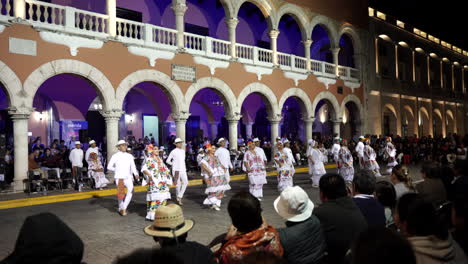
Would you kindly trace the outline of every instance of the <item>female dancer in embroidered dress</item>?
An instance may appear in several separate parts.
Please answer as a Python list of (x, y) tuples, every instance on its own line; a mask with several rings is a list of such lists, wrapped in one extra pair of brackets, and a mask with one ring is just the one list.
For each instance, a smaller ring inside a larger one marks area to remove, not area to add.
[(309, 143), (310, 149), (309, 147), (307, 155), (309, 162), (309, 171), (312, 176), (311, 178), (312, 182), (312, 187), (317, 188), (319, 187), (319, 183), (321, 176), (325, 174), (326, 173), (323, 161), (323, 155), (321, 151), (317, 148), (317, 142), (313, 140), (312, 139)]
[(169, 188), (173, 183), (169, 170), (159, 155), (159, 148), (150, 144), (146, 148), (146, 154), (141, 170), (144, 176), (142, 183), (143, 186), (147, 185), (147, 194), (146, 198), (147, 202), (147, 212), (146, 219), (153, 221), (155, 217), (155, 213), (157, 208), (162, 205), (165, 205), (167, 200), (171, 199), (171, 196)]
[(371, 171), (374, 175), (374, 176), (378, 177), (382, 176), (380, 173), (380, 168), (376, 160), (376, 154), (374, 150), (370, 145), (370, 140), (368, 137), (365, 141), (365, 145), (363, 153), (363, 157), (364, 169)]
[(339, 175), (343, 177), (343, 179), (347, 182), (352, 182), (353, 180), (354, 175), (353, 158), (351, 153), (349, 149), (348, 150), (348, 145), (346, 140), (342, 140), (341, 145), (341, 147), (338, 152), (336, 161), (338, 166), (338, 171)]
[(247, 172), (249, 180), (249, 192), (259, 200), (263, 197), (263, 185), (267, 183), (265, 167), (265, 163), (261, 154), (256, 151), (256, 145), (250, 139), (247, 144), (249, 149), (244, 155), (243, 162), (246, 173)]
[(228, 168), (224, 168), (218, 159), (214, 154), (217, 149), (213, 146), (208, 143), (205, 147), (207, 153), (202, 159), (201, 161), (202, 177), (203, 175), (207, 186), (205, 192), (207, 195), (207, 197), (202, 204), (207, 205), (212, 209), (219, 211), (221, 204), (221, 200), (224, 196), (224, 191), (231, 189), (229, 185), (225, 176), (226, 170)]
[(282, 192), (285, 188), (289, 186), (293, 187), (293, 182), (294, 168), (292, 162), (289, 158), (287, 153), (285, 152), (283, 148), (283, 144), (280, 140), (276, 145), (277, 152), (276, 152), (274, 156), (274, 160), (278, 169), (278, 188), (279, 192)]
[(89, 176), (93, 178), (95, 182), (95, 186), (96, 188), (101, 190), (105, 187), (106, 187), (109, 182), (106, 178), (104, 173), (104, 169), (98, 157), (97, 153), (91, 152), (89, 156), (88, 165), (88, 170)]
[(389, 176), (392, 172), (393, 167), (394, 167), (399, 164), (398, 163), (396, 160), (396, 149), (392, 142), (392, 138), (391, 137), (387, 137), (386, 141), (387, 141), (385, 149), (385, 153), (384, 156), (386, 159), (388, 163), (387, 162), (387, 167), (386, 174), (389, 174)]

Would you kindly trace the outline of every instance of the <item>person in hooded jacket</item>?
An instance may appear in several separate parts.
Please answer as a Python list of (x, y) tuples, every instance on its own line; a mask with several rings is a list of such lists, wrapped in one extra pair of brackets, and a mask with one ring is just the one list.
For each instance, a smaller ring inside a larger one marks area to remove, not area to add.
[(65, 264), (77, 264), (81, 263), (84, 249), (84, 245), (82, 241), (75, 232), (55, 215), (50, 213), (43, 213), (27, 217), (20, 230), (16, 243), (14, 251), (5, 259), (0, 263), (5, 264)]
[(449, 264), (468, 263), (468, 259), (456, 241), (449, 235), (448, 230), (439, 220), (437, 216), (434, 207), (431, 202), (424, 199), (420, 194), (412, 193), (407, 193), (400, 198), (397, 205), (397, 209), (394, 216), (395, 222), (401, 233), (406, 236), (412, 247), (416, 257), (417, 264)]

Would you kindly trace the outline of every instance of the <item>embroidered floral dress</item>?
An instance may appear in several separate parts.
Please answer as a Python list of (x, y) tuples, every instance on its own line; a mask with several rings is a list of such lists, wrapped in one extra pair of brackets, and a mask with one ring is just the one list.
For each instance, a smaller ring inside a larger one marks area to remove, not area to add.
[[(103, 167), (99, 159), (95, 159), (97, 160), (91, 160), (88, 165), (88, 172), (89, 176), (93, 178), (95, 182), (95, 187), (98, 188), (102, 188), (106, 187), (109, 182), (106, 178), (104, 172)], [(93, 170), (102, 170), (101, 172), (97, 172)]]
[(380, 172), (380, 168), (376, 160), (376, 153), (372, 147), (368, 145), (367, 144), (364, 148), (364, 152), (363, 159), (364, 169), (368, 170), (372, 172), (373, 172), (374, 176), (381, 176)]
[[(205, 170), (202, 166), (202, 176), (204, 177), (206, 184), (206, 188), (205, 192), (208, 196), (203, 203), (205, 205), (212, 205), (221, 206), (221, 200), (224, 196), (224, 192), (231, 189), (226, 179), (225, 174), (225, 170), (216, 156), (207, 154), (202, 158), (200, 163), (204, 165), (209, 171)], [(213, 174), (210, 176), (210, 172)]]
[(143, 162), (141, 171), (144, 173), (145, 171), (149, 172), (151, 176), (147, 178), (145, 177), (142, 183), (143, 186), (147, 185), (147, 193), (146, 197), (147, 203), (147, 214), (146, 218), (149, 220), (154, 220), (155, 214), (156, 209), (160, 206), (166, 204), (166, 200), (171, 199), (170, 187), (173, 183), (171, 175), (169, 170), (164, 163), (162, 159), (157, 156), (155, 157), (146, 157)]
[(281, 151), (277, 151), (274, 156), (274, 159), (278, 169), (278, 188), (279, 192), (282, 192), (285, 188), (289, 186), (293, 186), (293, 182), (294, 168), (291, 160), (289, 160), (287, 153), (283, 150)]
[(394, 145), (391, 142), (387, 142), (387, 144), (385, 148), (385, 156), (387, 159), (387, 173), (390, 174), (392, 170), (398, 163), (396, 160), (396, 149)]
[(243, 163), (247, 165), (250, 169), (250, 173), (243, 165), (245, 171), (247, 171), (249, 180), (249, 192), (254, 196), (258, 198), (263, 197), (263, 185), (267, 183), (266, 174), (263, 157), (255, 151), (256, 150), (252, 151), (248, 150), (244, 155)]
[(347, 147), (343, 146), (344, 147), (341, 147), (338, 153), (337, 158), (338, 171), (339, 175), (343, 177), (344, 180), (348, 182), (352, 182), (354, 175), (353, 159), (352, 155), (350, 151)]
[(313, 186), (318, 186), (321, 176), (325, 174), (326, 172), (323, 161), (323, 155), (321, 151), (317, 148), (310, 148), (307, 156), (311, 158), (313, 162), (309, 161), (309, 171), (312, 176), (311, 177), (311, 181), (312, 179)]

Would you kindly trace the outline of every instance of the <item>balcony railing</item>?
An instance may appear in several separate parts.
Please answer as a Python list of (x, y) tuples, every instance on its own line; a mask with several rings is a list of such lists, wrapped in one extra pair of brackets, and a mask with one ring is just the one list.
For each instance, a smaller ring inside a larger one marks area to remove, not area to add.
[[(26, 0), (26, 19), (35, 27), (55, 31), (75, 34), (104, 39), (109, 37), (108, 15), (82, 10), (67, 6), (63, 6), (34, 0)], [(173, 51), (177, 49), (177, 30), (157, 26), (124, 19), (116, 18), (116, 33), (117, 39), (125, 43), (134, 44)], [(277, 56), (278, 66), (284, 70), (302, 73), (306, 73), (309, 63), (311, 71), (315, 74), (335, 78), (337, 73), (339, 78), (356, 81), (360, 79), (360, 72), (356, 69), (338, 65), (338, 71), (335, 64), (313, 60), (308, 62), (307, 58), (279, 52)], [(231, 58), (231, 42), (189, 33), (183, 33), (184, 47), (188, 53), (219, 59), (227, 60)], [(235, 51), (238, 61), (242, 63), (273, 68), (273, 50), (235, 43)], [(13, 0), (0, 0), (0, 17), (9, 17), (13, 15)]]

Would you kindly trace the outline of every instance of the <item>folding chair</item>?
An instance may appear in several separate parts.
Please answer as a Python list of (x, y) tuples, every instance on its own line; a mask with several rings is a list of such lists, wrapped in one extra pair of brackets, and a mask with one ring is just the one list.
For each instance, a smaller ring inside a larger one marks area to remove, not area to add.
[(32, 189), (36, 189), (38, 193), (43, 187), (46, 191), (45, 181), (41, 178), (41, 174), (38, 172), (32, 171), (28, 171), (27, 186), (28, 194), (31, 195), (32, 191), (33, 193)]
[(84, 168), (81, 168), (81, 181), (92, 189), (94, 189), (95, 183), (93, 178), (91, 177), (90, 176), (87, 168), (86, 167), (82, 167)]
[(56, 169), (51, 169), (47, 171), (47, 176), (46, 185), (48, 190), (49, 188), (49, 186), (53, 184), (54, 185), (60, 189), (63, 193), (63, 186), (62, 181), (59, 177)]

